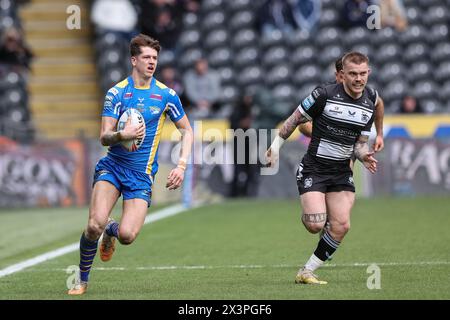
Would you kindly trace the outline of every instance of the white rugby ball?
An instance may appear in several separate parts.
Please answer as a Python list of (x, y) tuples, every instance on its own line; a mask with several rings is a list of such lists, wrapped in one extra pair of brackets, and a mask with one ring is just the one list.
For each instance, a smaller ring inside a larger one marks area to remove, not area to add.
[[(131, 124), (136, 125), (143, 123), (145, 128), (145, 123), (143, 115), (136, 109), (130, 108), (123, 113), (119, 119), (117, 126), (117, 130), (123, 130), (127, 122), (129, 117), (131, 117)], [(125, 140), (120, 142), (123, 147), (128, 151), (132, 152), (138, 150), (142, 145), (145, 138), (145, 133), (143, 138), (137, 139)]]

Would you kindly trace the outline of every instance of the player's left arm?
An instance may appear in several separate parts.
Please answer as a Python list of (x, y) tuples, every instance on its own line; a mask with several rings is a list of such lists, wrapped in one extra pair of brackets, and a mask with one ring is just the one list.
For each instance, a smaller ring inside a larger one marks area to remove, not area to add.
[(301, 133), (307, 137), (311, 138), (312, 136), (312, 122), (310, 121), (307, 122), (299, 124), (298, 129), (300, 132)]
[(369, 151), (369, 147), (368, 142), (369, 136), (367, 135), (360, 135), (354, 147), (354, 153), (357, 159), (361, 161), (366, 168), (373, 174), (377, 171), (377, 160), (373, 157), (374, 153), (374, 151)]
[(184, 179), (184, 173), (187, 167), (187, 162), (191, 153), (193, 141), (193, 132), (188, 118), (184, 112), (180, 99), (172, 89), (169, 90), (168, 101), (169, 110), (168, 112), (169, 116), (182, 135), (181, 145), (181, 154), (176, 168), (171, 171), (167, 179), (166, 187), (170, 190), (174, 190), (180, 187)]
[(378, 96), (375, 108), (375, 126), (377, 134), (373, 146), (374, 151), (377, 152), (383, 150), (384, 146), (384, 137), (383, 129), (384, 107), (384, 102), (380, 96)]

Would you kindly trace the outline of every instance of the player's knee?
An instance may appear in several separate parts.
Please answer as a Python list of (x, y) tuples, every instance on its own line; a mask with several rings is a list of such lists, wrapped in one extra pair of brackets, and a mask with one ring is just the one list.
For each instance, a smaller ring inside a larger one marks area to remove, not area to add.
[(119, 240), (121, 244), (126, 245), (133, 243), (137, 236), (137, 233), (136, 233), (129, 231), (119, 230)]
[(347, 234), (350, 229), (350, 222), (348, 221), (344, 222), (338, 223), (332, 223), (331, 226), (331, 231), (336, 234), (340, 236), (345, 236), (343, 235)]
[(314, 234), (318, 233), (324, 228), (326, 221), (326, 214), (324, 213), (321, 213), (317, 214), (303, 214), (302, 217), (302, 222), (307, 230), (311, 233)]
[(104, 226), (92, 219), (90, 219), (87, 226), (86, 231), (88, 238), (93, 239), (98, 239), (101, 235), (104, 229)]

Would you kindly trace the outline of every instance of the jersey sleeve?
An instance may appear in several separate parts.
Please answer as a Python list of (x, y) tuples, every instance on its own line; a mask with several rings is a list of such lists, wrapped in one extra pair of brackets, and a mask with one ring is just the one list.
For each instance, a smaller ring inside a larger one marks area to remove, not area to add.
[(370, 119), (364, 128), (362, 129), (361, 134), (361, 135), (370, 136), (372, 124), (373, 124), (375, 115), (375, 111), (374, 111)]
[(119, 90), (113, 87), (107, 93), (105, 97), (103, 108), (102, 117), (106, 116), (107, 117), (111, 117), (117, 119), (119, 118), (120, 113), (120, 109), (121, 103), (119, 97)]
[(168, 106), (168, 110), (167, 112), (170, 118), (173, 122), (176, 122), (182, 118), (185, 114), (184, 110), (181, 103), (180, 99), (176, 93), (173, 89), (169, 89), (168, 96), (167, 104)]
[(324, 109), (327, 99), (326, 94), (326, 90), (321, 87), (316, 87), (312, 92), (312, 93), (303, 100), (298, 107), (298, 109), (308, 120), (312, 120), (317, 117), (321, 115)]
[(374, 105), (376, 105), (378, 100), (378, 94), (377, 90), (369, 86), (367, 86), (368, 95), (369, 99), (373, 102)]

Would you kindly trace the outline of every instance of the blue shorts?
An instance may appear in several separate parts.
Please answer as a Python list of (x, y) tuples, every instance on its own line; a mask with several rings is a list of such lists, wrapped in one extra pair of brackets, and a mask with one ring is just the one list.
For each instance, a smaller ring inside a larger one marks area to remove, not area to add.
[(107, 181), (114, 185), (121, 193), (124, 200), (139, 198), (148, 202), (149, 207), (151, 203), (152, 188), (153, 180), (151, 176), (145, 173), (140, 172), (128, 169), (121, 166), (116, 163), (108, 157), (104, 157), (98, 161), (95, 169), (93, 185), (94, 184), (99, 181)]

